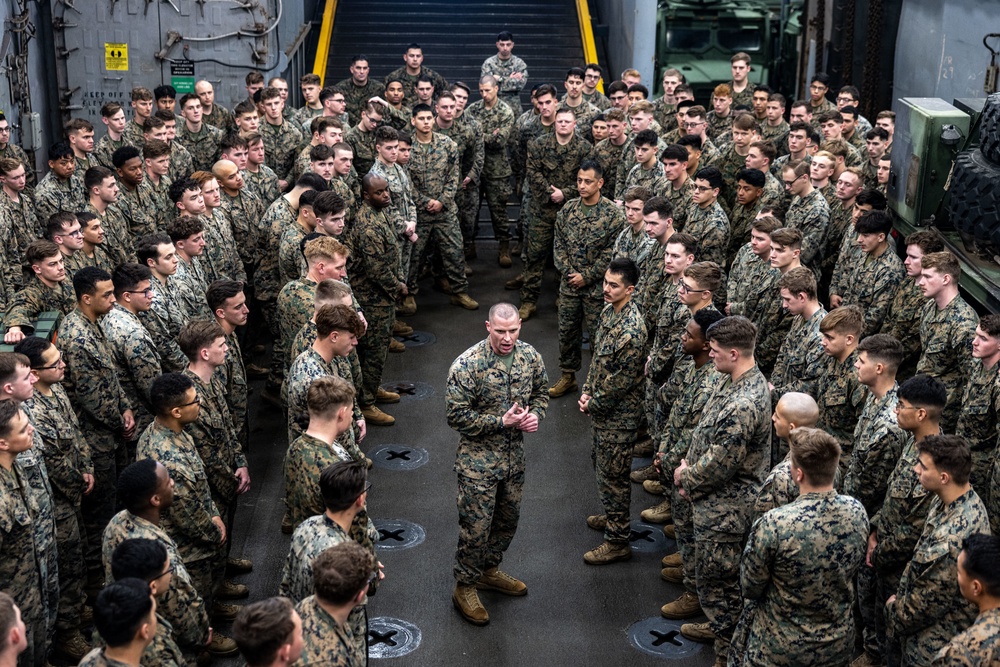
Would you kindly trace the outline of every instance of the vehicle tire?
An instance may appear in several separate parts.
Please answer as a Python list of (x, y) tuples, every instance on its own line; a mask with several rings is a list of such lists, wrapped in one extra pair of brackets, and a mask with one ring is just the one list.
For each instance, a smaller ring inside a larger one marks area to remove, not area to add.
[(978, 149), (960, 153), (956, 159), (950, 189), (949, 219), (958, 231), (974, 237), (976, 241), (984, 244), (993, 242), (1000, 228), (1000, 166), (990, 163)]
[(1000, 165), (1000, 93), (995, 93), (988, 96), (983, 108), (980, 124), (980, 149), (986, 159), (993, 164)]

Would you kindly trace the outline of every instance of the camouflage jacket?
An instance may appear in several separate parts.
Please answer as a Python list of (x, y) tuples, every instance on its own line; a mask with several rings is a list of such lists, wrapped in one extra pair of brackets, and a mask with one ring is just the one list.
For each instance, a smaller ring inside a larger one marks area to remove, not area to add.
[(240, 257), (245, 267), (255, 266), (258, 258), (258, 222), (266, 211), (266, 205), (250, 186), (245, 186), (235, 197), (222, 190), (221, 207), (228, 217), (232, 225), (232, 231)]
[(442, 76), (428, 67), (422, 66), (420, 73), (415, 75), (408, 73), (405, 66), (396, 69), (384, 77), (383, 82), (386, 85), (393, 81), (397, 81), (401, 83), (404, 91), (404, 104), (411, 103), (415, 98), (415, 87), (419, 78), (426, 74), (433, 82), (436, 96), (447, 89), (448, 85), (447, 80)]
[(962, 407), (962, 397), (967, 378), (967, 361), (971, 356), (971, 346), (978, 320), (978, 315), (961, 296), (956, 296), (945, 308), (939, 309), (933, 299), (928, 299), (924, 305), (920, 326), (920, 334), (922, 353), (917, 365), (917, 372), (929, 374), (942, 382), (947, 389), (948, 401), (942, 417), (942, 426), (947, 433), (953, 431)]
[(25, 262), (25, 252), (29, 244), (37, 238), (44, 238), (35, 213), (34, 201), (25, 193), (21, 192), (18, 202), (14, 202), (5, 194), (0, 195), (0, 238), (5, 239), (4, 250), (7, 266), (6, 284), (15, 291), (23, 285), (22, 267)]
[(149, 394), (153, 381), (161, 374), (160, 353), (151, 336), (137, 316), (116, 303), (110, 312), (102, 318), (100, 325), (105, 335), (108, 348), (112, 353), (120, 384), (133, 411), (139, 432), (151, 422), (153, 417)]
[(129, 145), (124, 136), (118, 141), (111, 139), (110, 135), (105, 134), (100, 140), (96, 142), (94, 150), (90, 155), (91, 163), (95, 163), (105, 167), (114, 171), (115, 167), (113, 163), (112, 156), (116, 150), (125, 146)]
[[(527, 64), (519, 57), (512, 55), (506, 60), (501, 59), (498, 54), (485, 59), (481, 67), (481, 77), (492, 76), (497, 80), (500, 96), (516, 98), (525, 87), (528, 77)], [(519, 80), (510, 78), (515, 72), (522, 75)]]
[[(516, 181), (521, 184), (525, 176), (528, 144), (536, 138), (554, 132), (554, 121), (549, 125), (544, 125), (539, 114), (532, 109), (518, 116), (510, 136), (508, 146), (511, 168)], [(525, 182), (522, 187), (526, 191), (528, 186)]]
[(621, 195), (620, 199), (624, 200), (624, 196), (632, 187), (646, 187), (655, 195), (661, 195), (666, 189), (667, 182), (660, 163), (656, 162), (653, 168), (648, 170), (641, 165), (635, 163), (627, 173), (620, 190)]
[(593, 420), (594, 428), (613, 430), (632, 430), (638, 428), (643, 412), (643, 375), (647, 334), (642, 315), (634, 303), (628, 301), (617, 314), (611, 304), (606, 305), (601, 313), (597, 331), (592, 337), (593, 356), (586, 381), (581, 392), (590, 396), (588, 411)]
[(972, 623), (976, 615), (976, 606), (959, 595), (957, 582), (957, 561), (964, 539), (974, 533), (989, 533), (987, 513), (975, 491), (971, 489), (946, 506), (936, 497), (932, 500), (924, 529), (916, 546), (913, 557), (904, 570), (894, 602), (886, 605), (887, 632), (902, 642), (903, 664), (929, 665), (937, 652), (954, 636)]
[(502, 417), (515, 402), (543, 420), (548, 405), (547, 376), (541, 355), (529, 344), (519, 340), (515, 345), (509, 370), (504, 360), (492, 348), (487, 339), (468, 348), (450, 366), (445, 395), (448, 425), (460, 434), (454, 469), (459, 475), (471, 478), (505, 478), (512, 472), (524, 468), (523, 431), (503, 427)]
[(289, 553), (284, 563), (279, 593), (298, 603), (314, 593), (312, 563), (321, 552), (335, 545), (352, 540), (358, 542), (375, 554), (375, 544), (380, 537), (364, 509), (356, 516), (347, 534), (341, 526), (327, 516), (320, 502), (321, 507), (320, 511), (305, 518), (297, 526), (292, 536)]
[(771, 405), (766, 379), (756, 366), (734, 380), (730, 377), (723, 377), (705, 406), (702, 416), (691, 437), (691, 444), (685, 457), (689, 466), (680, 473), (680, 484), (691, 501), (695, 534), (717, 541), (741, 541), (749, 529), (751, 513), (760, 486), (767, 472), (771, 456)]
[[(616, 166), (615, 182), (616, 186), (614, 200), (622, 200), (627, 189), (628, 176), (632, 169), (637, 164), (636, 159), (634, 143), (634, 133), (630, 133), (623, 146), (621, 154)], [(660, 168), (659, 157), (667, 145), (662, 139), (658, 139), (657, 144), (657, 160), (656, 167)], [(658, 190), (653, 192), (658, 195)]]
[(669, 478), (688, 451), (693, 433), (699, 422), (705, 407), (716, 389), (725, 377), (716, 370), (714, 364), (709, 362), (698, 368), (690, 357), (684, 356), (676, 363), (668, 384), (678, 387), (659, 442), (658, 451), (663, 454), (661, 468)]
[(901, 572), (913, 556), (916, 545), (922, 533), (930, 506), (935, 496), (920, 485), (914, 468), (918, 459), (917, 449), (912, 437), (908, 437), (898, 461), (889, 478), (885, 499), (881, 508), (870, 520), (877, 537), (877, 545), (872, 555), (872, 561), (880, 575), (897, 585)]
[(613, 199), (618, 191), (616, 179), (618, 166), (623, 156), (627, 141), (619, 146), (612, 143), (610, 139), (603, 139), (594, 146), (593, 156), (601, 165), (604, 172), (604, 184), (602, 188), (602, 196)]
[(830, 204), (830, 221), (825, 238), (822, 253), (823, 258), (820, 265), (824, 275), (831, 275), (835, 269), (845, 243), (853, 247), (850, 252), (859, 253), (861, 249), (857, 247), (855, 231), (853, 221), (853, 205), (846, 208), (840, 200)]
[[(673, 217), (675, 229), (679, 231), (687, 231), (685, 227), (690, 213), (694, 207), (692, 198), (694, 186), (694, 180), (690, 178), (686, 178), (680, 188), (676, 188), (668, 180), (666, 190), (662, 195), (669, 199), (674, 209)], [(697, 259), (702, 262), (702, 257)]]
[(987, 484), (989, 477), (989, 470), (1000, 439), (1000, 421), (998, 421), (998, 409), (1000, 409), (1000, 363), (988, 369), (980, 358), (972, 358), (967, 361), (966, 373), (969, 376), (962, 395), (962, 407), (957, 424), (956, 434), (964, 438), (970, 447), (973, 460), (973, 467), (971, 481), (974, 486), (982, 489), (981, 496), (986, 503), (994, 491)]
[(199, 257), (204, 273), (204, 279), (207, 286), (218, 279), (229, 279), (246, 282), (246, 274), (228, 216), (222, 208), (217, 208), (199, 217), (204, 227), (204, 235), (206, 242), (203, 254)]
[(261, 164), (256, 171), (247, 169), (242, 172), (246, 186), (259, 200), (259, 207), (264, 209), (281, 195), (278, 176), (272, 168), (266, 164)]
[(111, 557), (116, 547), (127, 539), (149, 539), (158, 541), (166, 548), (170, 567), (175, 569), (168, 589), (157, 598), (158, 611), (170, 622), (176, 642), (187, 649), (200, 648), (207, 643), (209, 631), (208, 611), (203, 600), (195, 588), (176, 544), (165, 529), (123, 509), (111, 519), (103, 534), (102, 545), (102, 555), (107, 581), (112, 581), (111, 566)]
[(63, 388), (57, 384), (50, 387), (52, 392), (48, 397), (36, 389), (32, 397), (22, 404), (37, 434), (41, 454), (53, 492), (58, 497), (76, 508), (80, 506), (86, 486), (82, 475), (94, 473), (89, 445), (81, 432), (78, 419)]
[(884, 319), (880, 333), (892, 335), (903, 344), (905, 355), (904, 362), (900, 369), (908, 368), (911, 374), (921, 353), (920, 326), (924, 306), (928, 299), (923, 296), (922, 289), (918, 286), (913, 278), (907, 277), (902, 280), (897, 290), (887, 313)]
[(204, 124), (209, 124), (220, 130), (224, 133), (228, 133), (236, 129), (233, 115), (231, 111), (222, 105), (217, 103), (213, 103), (212, 111), (203, 113), (202, 119)]
[(898, 387), (894, 386), (882, 399), (870, 393), (866, 399), (865, 406), (854, 432), (854, 446), (844, 480), (843, 491), (861, 501), (870, 516), (874, 516), (881, 507), (887, 490), (889, 478), (901, 454), (908, 437), (898, 426), (894, 410), (898, 402), (897, 393)]
[(186, 368), (188, 362), (177, 342), (177, 337), (185, 322), (172, 283), (172, 278), (168, 277), (166, 286), (154, 277), (151, 283), (153, 294), (151, 308), (139, 314), (139, 319), (149, 332), (160, 354), (160, 361), (163, 372), (179, 372)]
[[(625, 222), (624, 213), (611, 201), (602, 197), (594, 206), (588, 206), (579, 198), (570, 199), (557, 214), (554, 229), (553, 257), (555, 266), (561, 277), (559, 287), (560, 293), (572, 296), (578, 295), (599, 301), (603, 299), (603, 279), (606, 268), (613, 257), (613, 248), (616, 234)], [(568, 284), (567, 278), (570, 273), (580, 273), (585, 283), (583, 288), (577, 289)]]
[[(746, 155), (739, 155), (734, 144), (729, 144), (720, 148), (720, 155), (714, 166), (720, 169), (723, 179), (723, 185), (720, 191), (719, 200), (728, 214), (737, 204), (736, 196), (737, 176), (739, 172), (745, 168), (746, 160)], [(749, 224), (745, 232), (746, 236), (745, 241), (749, 241)]]
[(116, 267), (113, 260), (104, 250), (102, 246), (94, 245), (94, 254), (90, 256), (82, 249), (69, 256), (64, 256), (64, 264), (66, 271), (66, 282), (72, 290), (72, 278), (75, 273), (85, 266), (95, 266), (112, 273)]
[(144, 177), (141, 187), (147, 187), (150, 200), (153, 206), (152, 212), (157, 230), (165, 229), (168, 224), (178, 216), (178, 209), (169, 197), (169, 189), (174, 181), (168, 176), (161, 176), (158, 183), (154, 183), (148, 177)]
[(33, 330), (33, 323), (42, 312), (49, 311), (58, 311), (64, 315), (72, 311), (76, 305), (76, 297), (71, 281), (65, 279), (52, 287), (48, 287), (36, 276), (21, 290), (14, 295), (3, 321), (5, 328), (20, 326), (26, 335)]
[(297, 609), (302, 621), (303, 633), (303, 647), (300, 659), (295, 664), (299, 667), (362, 667), (367, 664), (367, 635), (364, 620), (364, 607), (359, 607), (353, 610), (346, 623), (340, 624), (325, 610), (319, 604), (314, 596), (310, 596), (298, 604)]
[(902, 262), (891, 247), (887, 247), (880, 256), (876, 257), (865, 254), (846, 282), (846, 288), (841, 294), (844, 304), (856, 304), (862, 307), (864, 314), (862, 338), (877, 333), (881, 328), (896, 292), (905, 275)]
[(189, 263), (178, 255), (177, 271), (169, 280), (184, 321), (211, 319), (212, 315), (208, 307), (205, 296), (207, 289), (204, 269), (200, 257), (192, 257)]
[(515, 123), (514, 113), (508, 105), (499, 100), (492, 109), (487, 109), (481, 99), (467, 107), (465, 114), (478, 121), (480, 126), (484, 152), (482, 174), (484, 178), (493, 179), (500, 179), (509, 178), (512, 172), (507, 153), (507, 145)]
[(298, 211), (291, 204), (287, 197), (283, 196), (273, 202), (259, 221), (258, 237), (258, 264), (254, 279), (258, 300), (271, 301), (275, 299), (281, 286), (278, 265), (278, 257), (281, 235), (290, 226), (297, 224)]
[[(92, 204), (88, 203), (85, 210), (99, 217), (105, 234), (105, 240), (102, 247), (116, 265), (135, 260), (135, 240), (130, 233), (130, 224), (122, 210), (116, 203), (109, 204), (103, 213), (99, 212)], [(177, 216), (177, 210), (175, 205), (170, 221)]]
[(761, 339), (761, 325), (765, 314), (759, 306), (765, 296), (777, 291), (777, 282), (780, 278), (780, 273), (765, 260), (753, 253), (751, 246), (747, 243), (738, 250), (735, 256), (728, 276), (727, 287), (727, 295), (730, 315), (744, 315), (753, 321), (758, 328), (758, 339)]
[(864, 560), (868, 533), (868, 522), (862, 506), (853, 498), (842, 496), (832, 491), (804, 494), (791, 503), (767, 513), (754, 525), (741, 562), (740, 581), (744, 597), (758, 602), (753, 611), (744, 665), (788, 666), (840, 664), (854, 649), (854, 577)]
[(376, 149), (375, 142), (374, 131), (363, 132), (357, 124), (344, 132), (344, 141), (352, 146), (354, 153), (353, 164), (359, 173), (368, 173), (378, 154)]
[(34, 193), (34, 199), (36, 210), (36, 214), (40, 220), (46, 221), (54, 214), (59, 211), (76, 212), (82, 210), (87, 200), (82, 175), (75, 172), (66, 180), (57, 177), (54, 171), (50, 171), (39, 184)]
[(819, 407), (820, 417), (817, 426), (836, 438), (841, 447), (840, 468), (845, 475), (853, 447), (854, 432), (863, 410), (868, 393), (867, 387), (859, 383), (854, 365), (859, 353), (855, 350), (842, 362), (831, 356), (824, 355), (820, 363), (821, 369), (816, 385), (814, 396)]
[(288, 518), (296, 527), (308, 518), (325, 512), (325, 507), (319, 484), (320, 473), (329, 466), (339, 462), (350, 462), (354, 460), (350, 453), (336, 440), (329, 444), (306, 433), (302, 433), (291, 443), (284, 459), (283, 470), (285, 485), (285, 502), (288, 509)]
[(736, 257), (743, 247), (749, 247), (752, 226), (764, 204), (763, 195), (747, 206), (734, 202), (729, 218), (730, 230), (729, 243), (726, 254), (727, 263), (719, 266), (725, 269), (733, 265)]
[(351, 256), (351, 283), (355, 297), (362, 306), (393, 306), (407, 277), (402, 274), (400, 255), (396, 231), (389, 219), (385, 210), (377, 210), (365, 201), (358, 213), (352, 234), (354, 247), (361, 250)]
[(996, 608), (981, 612), (972, 625), (957, 635), (937, 653), (930, 667), (973, 667), (979, 665), (990, 665), (1000, 663), (1000, 609)]
[(168, 176), (174, 181), (181, 180), (191, 175), (195, 170), (192, 156), (182, 144), (176, 141), (170, 141), (170, 166), (168, 172)]
[(790, 126), (788, 122), (782, 119), (778, 126), (773, 126), (766, 122), (761, 124), (761, 139), (772, 142), (775, 146), (779, 155), (787, 154), (787, 137), (790, 130)]
[(235, 470), (248, 467), (247, 459), (237, 435), (225, 396), (225, 387), (219, 376), (214, 374), (208, 383), (188, 369), (183, 372), (193, 381), (200, 403), (198, 420), (185, 426), (184, 431), (193, 440), (199, 457), (202, 461), (212, 497), (218, 507), (227, 506), (235, 501), (238, 487)]
[[(158, 206), (162, 205), (146, 177), (135, 189), (131, 189), (119, 180), (120, 188), (116, 204), (126, 221), (129, 233), (135, 239), (154, 232), (163, 227), (165, 212), (161, 219), (157, 214)], [(174, 205), (173, 211), (177, 210)]]
[(294, 360), (290, 355), (292, 346), (296, 335), (307, 322), (313, 317), (315, 310), (315, 295), (317, 283), (307, 277), (303, 277), (285, 284), (279, 293), (276, 304), (278, 323), (283, 350), (285, 354), (284, 367), (286, 371)]
[(642, 228), (637, 234), (626, 221), (624, 228), (618, 234), (615, 240), (613, 251), (613, 258), (630, 258), (638, 267), (644, 263), (646, 258), (658, 245), (655, 241), (648, 236)]
[(226, 335), (228, 350), (226, 356), (226, 363), (216, 368), (215, 373), (224, 389), (225, 396), (233, 422), (234, 428), (239, 435), (247, 420), (248, 393), (246, 373), (239, 342), (235, 332)]
[[(678, 283), (669, 277), (663, 282), (657, 303), (656, 324), (646, 372), (648, 378), (656, 385), (663, 383), (670, 377), (680, 346), (680, 336), (692, 316), (691, 310), (678, 300)], [(654, 304), (647, 304), (650, 308)]]
[(174, 541), (183, 560), (187, 564), (203, 559), (215, 557), (220, 546), (221, 533), (212, 519), (219, 516), (219, 512), (212, 498), (205, 468), (191, 436), (184, 431), (175, 432), (154, 420), (141, 435), (137, 448), (136, 459), (151, 458), (167, 467), (174, 484), (174, 501), (163, 517), (162, 526)]
[(824, 307), (820, 306), (807, 320), (801, 315), (793, 317), (791, 327), (780, 350), (770, 379), (774, 387), (771, 395), (773, 404), (786, 392), (801, 392), (816, 396), (816, 388), (825, 365), (825, 359), (819, 327), (827, 313)]
[(671, 282), (664, 269), (664, 256), (665, 248), (655, 241), (653, 248), (645, 257), (643, 262), (638, 264), (639, 272), (639, 279), (632, 299), (643, 314), (648, 336), (652, 339), (655, 335), (655, 331), (662, 297), (667, 282)]
[(175, 141), (184, 147), (190, 155), (195, 170), (210, 171), (218, 158), (219, 152), (219, 144), (224, 136), (224, 131), (208, 123), (203, 121), (201, 129), (197, 133), (189, 130), (185, 122), (179, 122)]
[[(456, 214), (455, 198), (461, 180), (458, 149), (454, 141), (447, 137), (438, 133), (433, 133), (431, 141), (425, 144), (415, 137), (410, 161), (407, 166), (414, 188), (418, 217), (418, 221), (425, 223), (445, 221)], [(444, 207), (439, 213), (433, 214), (427, 212), (425, 206), (433, 199), (441, 202)]]
[(396, 234), (400, 235), (405, 231), (406, 223), (417, 219), (417, 211), (412, 183), (405, 168), (397, 164), (386, 165), (380, 160), (375, 160), (370, 173), (378, 175), (385, 179), (388, 183), (391, 196), (391, 203), (387, 211)]
[(352, 76), (335, 83), (334, 88), (343, 94), (346, 102), (346, 110), (352, 122), (356, 123), (360, 120), (362, 112), (372, 97), (384, 97), (385, 84), (369, 77), (363, 85), (357, 85), (354, 81)]
[[(800, 489), (792, 476), (790, 456), (786, 455), (784, 459), (773, 467), (761, 486), (754, 504), (753, 513), (753, 522), (755, 522), (771, 510), (791, 503), (800, 495)], [(787, 449), (785, 442), (777, 446)]]
[[(442, 128), (436, 125), (434, 127), (434, 132), (447, 136), (456, 143), (460, 162), (460, 181), (470, 177), (472, 183), (478, 184), (484, 164), (484, 139), (482, 135), (482, 129), (477, 120), (463, 115), (464, 122), (456, 118), (449, 128)], [(462, 190), (461, 183), (458, 190)]]
[(698, 242), (697, 261), (713, 261), (721, 267), (726, 267), (727, 253), (729, 248), (730, 230), (729, 220), (718, 201), (705, 208), (692, 204), (688, 209), (687, 218), (681, 231), (691, 234)]
[(123, 428), (123, 413), (132, 407), (119, 381), (116, 365), (105, 335), (98, 322), (91, 322), (77, 308), (62, 319), (58, 329), (58, 340), (66, 366), (66, 373), (63, 385), (77, 408), (81, 410), (80, 416), (85, 434), (89, 429), (98, 428), (118, 434)]
[(785, 226), (798, 229), (802, 232), (803, 237), (800, 260), (804, 266), (818, 267), (822, 259), (822, 253), (826, 236), (830, 221), (830, 207), (820, 191), (814, 189), (812, 193), (805, 197), (794, 197), (785, 216)]
[(279, 125), (275, 125), (267, 121), (261, 122), (259, 130), (263, 137), (266, 165), (273, 170), (279, 179), (285, 179), (292, 167), (296, 156), (303, 141), (303, 135), (295, 124), (283, 118)]
[(547, 133), (529, 142), (527, 150), (526, 177), (531, 197), (530, 203), (533, 209), (546, 220), (554, 221), (556, 214), (565, 202), (557, 204), (550, 200), (550, 187), (561, 189), (566, 202), (578, 196), (576, 185), (577, 173), (582, 162), (592, 156), (592, 144), (574, 135), (566, 145), (560, 145), (554, 133)]

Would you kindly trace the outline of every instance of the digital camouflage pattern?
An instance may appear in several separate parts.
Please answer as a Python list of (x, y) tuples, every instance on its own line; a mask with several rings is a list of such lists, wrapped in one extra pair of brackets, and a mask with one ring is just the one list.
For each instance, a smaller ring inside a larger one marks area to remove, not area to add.
[(846, 288), (841, 294), (844, 305), (856, 304), (862, 308), (864, 314), (863, 337), (878, 333), (882, 327), (896, 292), (905, 276), (904, 266), (892, 247), (887, 247), (880, 256), (874, 257), (866, 253), (846, 281)]
[(75, 172), (67, 179), (61, 179), (57, 177), (54, 171), (50, 171), (43, 178), (34, 192), (34, 199), (36, 210), (36, 214), (40, 220), (46, 221), (54, 214), (59, 211), (67, 211), (74, 212), (82, 210), (87, 199), (82, 174)]
[(897, 374), (899, 378), (910, 378), (915, 372), (917, 362), (921, 355), (920, 326), (924, 306), (927, 300), (913, 278), (905, 277), (898, 288), (884, 320), (880, 333), (891, 335), (901, 342), (904, 348), (904, 360)]
[(954, 637), (945, 647), (940, 650), (931, 663), (932, 667), (973, 667), (977, 665), (987, 665), (997, 663), (1000, 658), (1000, 609), (994, 608), (980, 613), (972, 625)]
[(830, 206), (820, 191), (815, 190), (805, 197), (794, 197), (787, 211), (784, 222), (786, 227), (796, 228), (802, 232), (803, 237), (800, 260), (803, 265), (811, 268), (818, 267), (822, 259), (821, 255), (830, 221)]
[(972, 343), (979, 318), (974, 309), (960, 296), (956, 296), (946, 307), (939, 309), (933, 299), (928, 299), (924, 305), (920, 325), (921, 354), (916, 371), (930, 375), (943, 383), (947, 389), (948, 401), (941, 420), (942, 429), (947, 433), (954, 431), (962, 406), (962, 395), (967, 379), (967, 360), (971, 357)]
[(854, 433), (854, 446), (844, 480), (843, 492), (860, 500), (870, 516), (874, 516), (881, 507), (888, 487), (889, 478), (901, 454), (908, 435), (898, 427), (895, 412), (898, 386), (894, 385), (881, 399), (870, 392)]
[(194, 170), (210, 171), (218, 158), (219, 152), (219, 144), (224, 137), (225, 132), (203, 120), (201, 128), (198, 132), (193, 132), (187, 128), (186, 122), (178, 122), (177, 131), (175, 141), (185, 148), (191, 157)]
[(698, 249), (696, 253), (696, 261), (713, 261), (721, 267), (726, 267), (727, 254), (729, 246), (730, 230), (729, 221), (720, 203), (717, 201), (710, 206), (702, 207), (692, 204), (688, 209), (686, 220), (681, 231), (693, 235), (698, 242)]
[(172, 284), (172, 280), (169, 276), (165, 285), (155, 278), (150, 282), (153, 293), (151, 308), (139, 314), (139, 319), (148, 331), (160, 353), (160, 361), (163, 372), (181, 372), (187, 365), (187, 360), (177, 343), (177, 337), (186, 321), (183, 316)]
[(285, 179), (293, 166), (295, 158), (303, 141), (303, 135), (295, 124), (283, 118), (280, 124), (275, 125), (265, 119), (260, 124), (259, 130), (263, 137), (265, 153), (265, 164), (281, 179)]
[(295, 663), (301, 667), (363, 667), (367, 661), (367, 634), (364, 608), (360, 606), (362, 621), (349, 617), (348, 622), (341, 625), (326, 611), (319, 605), (314, 596), (310, 596), (296, 606), (303, 625), (303, 649), (300, 659)]
[(863, 410), (868, 392), (867, 388), (858, 381), (857, 372), (854, 366), (859, 353), (855, 350), (842, 362), (831, 356), (825, 356), (821, 363), (822, 368), (816, 384), (815, 396), (820, 412), (820, 417), (817, 426), (836, 438), (841, 447), (840, 470), (842, 475), (846, 475), (854, 443), (854, 432)]
[(26, 333), (33, 330), (33, 323), (42, 312), (51, 311), (57, 311), (65, 315), (72, 311), (77, 303), (71, 280), (64, 280), (51, 287), (46, 285), (36, 276), (27, 283), (24, 288), (17, 292), (14, 296), (3, 320), (3, 324), (7, 328), (18, 326)]
[(822, 345), (822, 338), (819, 329), (821, 322), (828, 312), (820, 305), (817, 310), (807, 319), (800, 315), (793, 316), (791, 327), (779, 351), (770, 380), (774, 387), (771, 393), (772, 403), (776, 403), (783, 394), (790, 392), (801, 392), (815, 396), (817, 385), (825, 365), (826, 357)]
[(1000, 407), (1000, 363), (987, 369), (982, 359), (972, 358), (967, 360), (966, 373), (968, 377), (962, 396), (962, 405), (957, 424), (956, 434), (964, 438), (970, 447), (973, 460), (973, 466), (970, 481), (975, 488), (979, 489), (980, 496), (988, 508), (993, 491), (988, 483), (992, 461), (997, 450), (999, 430), (997, 414)]

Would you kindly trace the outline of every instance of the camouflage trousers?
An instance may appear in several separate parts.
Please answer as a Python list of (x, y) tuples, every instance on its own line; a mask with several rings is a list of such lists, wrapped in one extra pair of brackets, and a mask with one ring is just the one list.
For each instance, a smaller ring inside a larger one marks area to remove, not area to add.
[(86, 598), (84, 587), (87, 580), (81, 529), (82, 517), (79, 504), (74, 504), (59, 494), (53, 494), (53, 509), (56, 531), (56, 540), (58, 547), (58, 579), (60, 592), (56, 625), (57, 631), (69, 631), (79, 628), (81, 614)]
[(560, 286), (560, 294), (558, 310), (559, 368), (564, 372), (576, 372), (582, 368), (582, 334), (585, 326), (592, 342), (596, 333), (601, 312), (605, 304), (600, 293), (595, 297), (590, 286), (578, 290), (566, 284)]
[(696, 529), (695, 534), (695, 568), (696, 586), (701, 607), (708, 619), (710, 627), (717, 637), (714, 643), (716, 655), (725, 659), (729, 652), (729, 643), (740, 614), (742, 606), (739, 582), (739, 570), (742, 548), (739, 541), (719, 541), (705, 535), (699, 535)]
[(554, 238), (554, 218), (550, 219), (532, 211), (529, 215), (525, 232), (524, 255), (524, 267), (522, 273), (524, 283), (520, 291), (520, 298), (522, 303), (537, 303), (540, 295), (544, 270), (547, 262), (552, 257)]
[(400, 255), (400, 264), (402, 275), (409, 276), (414, 246), (407, 237), (401, 235), (396, 237)]
[(27, 633), (27, 646), (24, 652), (18, 656), (17, 667), (45, 667), (48, 663), (46, 658), (50, 639), (42, 597), (42, 586), (38, 576), (32, 580), (12, 582), (4, 591), (14, 599), (20, 610), (22, 620), (25, 624)]
[(445, 274), (455, 294), (467, 292), (468, 282), (465, 273), (466, 266), (464, 256), (462, 238), (458, 221), (453, 213), (441, 220), (427, 221), (418, 221), (417, 230), (418, 240), (413, 249), (407, 284), (411, 294), (416, 294), (418, 280), (422, 266), (429, 258), (433, 249), (439, 251)]
[(889, 667), (899, 667), (902, 661), (901, 646), (899, 640), (888, 636), (885, 614), (885, 604), (890, 596), (895, 595), (903, 571), (881, 572), (862, 563), (857, 575), (857, 599), (862, 628), (863, 647), (866, 653), (873, 657), (878, 658)]
[(226, 551), (224, 545), (219, 545), (212, 556), (184, 563), (194, 587), (204, 602), (206, 608), (211, 616), (216, 594), (224, 580), (226, 561)]
[(459, 537), (455, 556), (454, 575), (458, 585), (474, 585), (480, 578), (483, 571), (499, 565), (515, 534), (519, 518), (525, 475), (522, 461), (505, 476), (477, 478), (469, 477), (459, 473), (457, 499), (459, 518)]
[[(510, 242), (510, 223), (507, 212), (507, 206), (511, 193), (510, 177), (500, 178), (491, 178), (483, 176), (479, 189), (479, 197), (480, 205), (483, 198), (485, 198), (490, 213), (492, 226), (496, 240)], [(477, 213), (475, 231), (478, 235), (478, 206)]]
[(260, 309), (264, 316), (268, 330), (271, 336), (272, 344), (269, 371), (267, 382), (270, 385), (280, 385), (283, 380), (286, 366), (290, 366), (293, 360), (287, 360), (277, 315), (277, 299), (269, 299), (259, 302)]
[(358, 341), (357, 349), (361, 366), (363, 381), (363, 393), (358, 401), (363, 407), (375, 404), (375, 398), (381, 382), (395, 315), (394, 305), (363, 305), (363, 311), (368, 322), (368, 327), (364, 335)]
[(474, 182), (465, 187), (459, 186), (456, 201), (461, 232), (464, 246), (473, 243), (478, 232), (478, 215), (480, 207), (479, 184)]
[(631, 483), (629, 476), (631, 470), (632, 448), (635, 438), (635, 431), (631, 429), (607, 429), (593, 425), (592, 461), (595, 467), (599, 498), (607, 518), (607, 523), (604, 533), (605, 540), (614, 544), (627, 544), (630, 533), (630, 517)]
[(669, 487), (665, 480), (663, 484), (669, 488), (669, 495), (678, 551), (682, 557), (683, 585), (688, 592), (697, 593), (696, 560), (694, 530), (691, 502), (679, 495), (679, 488), (673, 484), (672, 469), (669, 474)]
[(83, 525), (82, 532), (86, 540), (85, 545), (84, 558), (88, 574), (88, 586), (99, 588), (104, 580), (104, 569), (102, 561), (102, 540), (104, 530), (115, 512), (116, 504), (117, 467), (116, 460), (116, 439), (114, 435), (90, 423), (85, 423), (83, 431), (90, 446), (94, 472), (94, 487), (91, 493), (83, 497), (82, 504)]

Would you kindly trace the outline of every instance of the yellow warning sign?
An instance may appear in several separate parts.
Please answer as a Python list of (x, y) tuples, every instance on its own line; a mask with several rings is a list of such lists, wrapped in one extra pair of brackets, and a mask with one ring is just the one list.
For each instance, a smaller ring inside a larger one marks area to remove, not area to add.
[(106, 70), (111, 71), (126, 71), (129, 69), (128, 60), (128, 43), (105, 43), (105, 58)]

